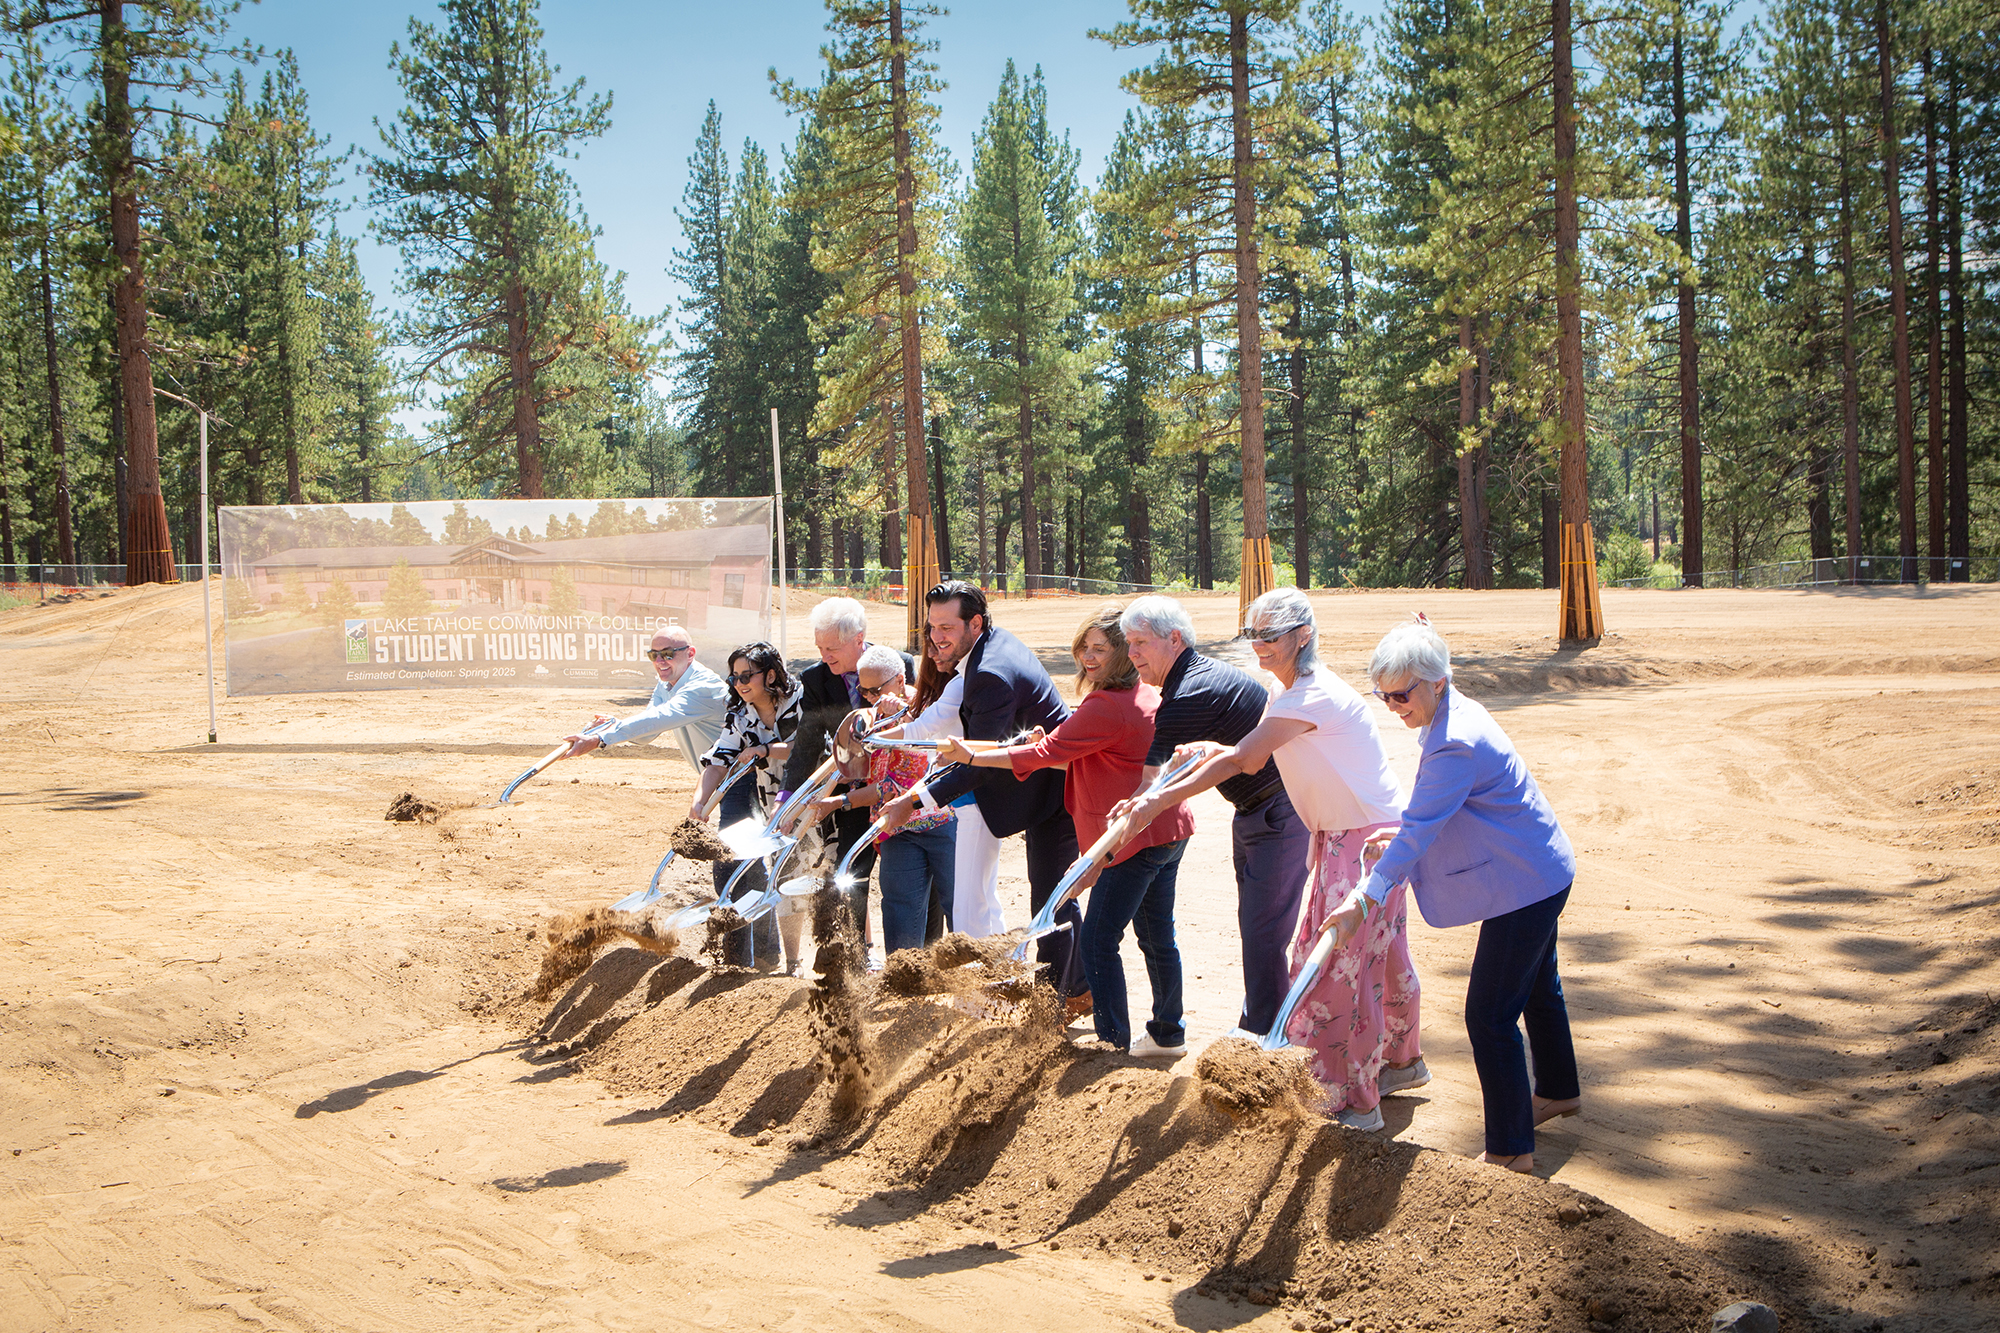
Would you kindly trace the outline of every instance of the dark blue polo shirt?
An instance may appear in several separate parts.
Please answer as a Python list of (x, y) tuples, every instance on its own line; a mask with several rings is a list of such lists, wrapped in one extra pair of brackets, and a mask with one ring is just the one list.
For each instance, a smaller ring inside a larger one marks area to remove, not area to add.
[[(1175, 663), (1161, 687), (1161, 702), (1154, 720), (1154, 738), (1146, 762), (1150, 766), (1163, 766), (1177, 746), (1196, 741), (1211, 741), (1234, 746), (1260, 723), (1271, 696), (1258, 679), (1237, 667), (1200, 655), (1189, 647)], [(1254, 808), (1283, 786), (1274, 759), (1270, 759), (1257, 773), (1233, 775), (1215, 788), (1240, 811)]]

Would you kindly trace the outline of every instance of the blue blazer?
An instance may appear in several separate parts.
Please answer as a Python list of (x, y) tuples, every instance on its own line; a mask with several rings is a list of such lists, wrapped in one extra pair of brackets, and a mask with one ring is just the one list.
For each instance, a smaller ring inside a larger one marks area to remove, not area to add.
[(1384, 887), (1409, 879), (1425, 920), (1436, 927), (1457, 926), (1504, 915), (1559, 893), (1575, 880), (1575, 853), (1548, 803), (1507, 736), (1484, 707), (1452, 687), (1423, 735), (1418, 773), (1398, 834), (1372, 872)]
[[(1070, 714), (1037, 656), (1012, 633), (995, 627), (982, 635), (960, 668), (965, 680), (960, 714), (966, 739), (1002, 740), (1036, 725), (1053, 732)], [(1010, 836), (1064, 811), (1065, 774), (1060, 768), (1040, 769), (1019, 780), (1007, 769), (981, 767), (961, 770), (930, 785), (931, 797), (940, 805), (949, 804), (970, 790), (990, 831), (997, 837)]]

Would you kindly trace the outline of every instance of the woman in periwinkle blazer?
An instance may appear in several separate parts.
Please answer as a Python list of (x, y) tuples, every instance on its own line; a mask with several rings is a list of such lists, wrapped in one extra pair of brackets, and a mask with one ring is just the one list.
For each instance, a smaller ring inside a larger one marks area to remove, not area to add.
[[(1383, 637), (1369, 665), (1374, 691), (1407, 726), (1422, 731), (1419, 770), (1399, 829), (1371, 837), (1368, 851), (1380, 854), (1370, 873), (1326, 923), (1342, 942), (1407, 878), (1427, 922), (1439, 928), (1481, 922), (1464, 1013), (1483, 1094), (1486, 1150), (1481, 1160), (1522, 1172), (1533, 1171), (1534, 1127), (1550, 1119), (1575, 1114), (1581, 1105), (1578, 1075), (1556, 959), (1557, 923), (1576, 873), (1573, 848), (1508, 737), (1482, 706), (1451, 687), (1448, 645), (1421, 615)], [(1524, 1020), (1532, 1049), (1535, 1081), (1531, 1092), (1518, 1024)]]

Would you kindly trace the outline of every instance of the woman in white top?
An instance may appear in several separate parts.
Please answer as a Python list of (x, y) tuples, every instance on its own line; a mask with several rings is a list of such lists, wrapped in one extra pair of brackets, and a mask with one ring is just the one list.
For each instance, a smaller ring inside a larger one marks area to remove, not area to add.
[[(1319, 663), (1314, 612), (1304, 593), (1288, 588), (1272, 590), (1251, 603), (1243, 629), (1261, 665), (1281, 683), (1258, 726), (1233, 747), (1199, 743), (1210, 756), (1202, 766), (1154, 799), (1164, 805), (1206, 789), (1239, 772), (1253, 773), (1274, 758), (1297, 813), (1312, 832), (1308, 895), (1290, 958), (1294, 977), (1319, 936), (1322, 925), (1364, 876), (1362, 849), (1370, 834), (1398, 824), (1403, 803), (1372, 713), (1358, 692)], [(1407, 884), (1398, 884), (1365, 928), (1336, 953), (1294, 1013), (1286, 1036), (1312, 1052), (1312, 1072), (1328, 1092), (1328, 1109), (1349, 1128), (1382, 1129), (1379, 1096), (1421, 1086), (1430, 1080), (1420, 1054), (1420, 989), (1407, 946)]]

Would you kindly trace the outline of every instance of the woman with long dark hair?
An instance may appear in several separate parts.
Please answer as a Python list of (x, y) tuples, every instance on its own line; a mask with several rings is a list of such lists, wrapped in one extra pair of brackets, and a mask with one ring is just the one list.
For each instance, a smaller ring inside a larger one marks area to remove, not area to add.
[[(702, 758), (701, 780), (689, 815), (695, 819), (729, 767), (746, 753), (756, 757), (754, 778), (738, 781), (724, 795), (720, 804), (721, 823), (726, 826), (743, 820), (764, 819), (774, 805), (790, 740), (802, 720), (802, 690), (787, 672), (781, 653), (771, 644), (759, 641), (738, 647), (730, 653), (724, 678), (732, 694), (720, 737)], [(769, 914), (729, 936), (726, 958), (741, 967), (755, 964), (767, 971), (779, 966), (779, 927)], [(788, 973), (798, 971), (800, 922), (786, 918), (784, 949)], [(735, 892), (739, 898), (764, 889), (767, 880), (760, 864), (746, 871)], [(719, 892), (740, 865), (736, 861), (720, 861), (713, 864), (714, 883)]]

